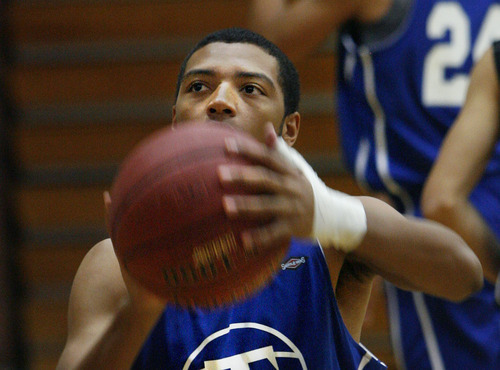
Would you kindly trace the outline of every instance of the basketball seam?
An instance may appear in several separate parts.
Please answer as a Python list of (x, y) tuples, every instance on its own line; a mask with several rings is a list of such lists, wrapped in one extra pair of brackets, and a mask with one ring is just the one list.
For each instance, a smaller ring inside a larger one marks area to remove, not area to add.
[(153, 168), (136, 182), (123, 197), (116, 211), (111, 225), (112, 235), (112, 241), (117, 232), (116, 226), (120, 222), (122, 217), (128, 210), (133, 199), (145, 185), (152, 186), (157, 182), (158, 178), (162, 178), (168, 170), (173, 169), (171, 174), (172, 176), (181, 170), (181, 167), (187, 162), (191, 162), (202, 159), (207, 160), (217, 158), (221, 153), (225, 155), (224, 149), (219, 146), (215, 147), (206, 147), (187, 153), (182, 153), (174, 157), (167, 163), (163, 163)]

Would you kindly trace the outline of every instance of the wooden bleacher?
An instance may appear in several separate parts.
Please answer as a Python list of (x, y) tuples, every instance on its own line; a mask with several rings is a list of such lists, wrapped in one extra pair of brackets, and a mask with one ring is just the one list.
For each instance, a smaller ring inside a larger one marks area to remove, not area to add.
[[(22, 167), (22, 180), (17, 192), (17, 200), (25, 236), (21, 252), (22, 271), (27, 289), (23, 309), (24, 326), (30, 355), (29, 360), (31, 369), (53, 369), (64, 344), (66, 333), (66, 313), (69, 291), (76, 269), (88, 249), (95, 243), (106, 236), (101, 192), (109, 187), (117, 165), (134, 144), (154, 130), (170, 122), (172, 101), (178, 69), (183, 57), (197, 39), (210, 31), (231, 26), (244, 26), (248, 0), (220, 0), (120, 1), (116, 0), (84, 1), (31, 0), (27, 1), (11, 1), (9, 16), (17, 54), (9, 78), (20, 113), (20, 124), (15, 133), (16, 153)], [(351, 179), (343, 170), (339, 158), (333, 104), (333, 87), (335, 55), (331, 50), (315, 56), (298, 66), (303, 87), (303, 122), (297, 147), (311, 162), (329, 185), (350, 193), (360, 193)], [(392, 360), (384, 317), (384, 302), (378, 300), (374, 312), (383, 319), (367, 324), (365, 344), (390, 365)]]

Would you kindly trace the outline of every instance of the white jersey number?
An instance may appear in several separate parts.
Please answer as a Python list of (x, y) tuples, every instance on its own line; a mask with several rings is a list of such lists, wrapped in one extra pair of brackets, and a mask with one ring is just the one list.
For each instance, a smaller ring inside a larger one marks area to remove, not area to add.
[(436, 44), (427, 55), (424, 62), (422, 97), (423, 104), (427, 106), (460, 106), (464, 103), (469, 80), (468, 74), (458, 73), (450, 77), (446, 75), (447, 69), (461, 67), (472, 51), (473, 60), (477, 61), (490, 45), (492, 41), (500, 38), (500, 5), (494, 4), (489, 8), (473, 46), (470, 37), (470, 21), (467, 15), (459, 3), (451, 2), (442, 2), (436, 4), (429, 15), (426, 32), (429, 39), (441, 39), (449, 32), (449, 41)]

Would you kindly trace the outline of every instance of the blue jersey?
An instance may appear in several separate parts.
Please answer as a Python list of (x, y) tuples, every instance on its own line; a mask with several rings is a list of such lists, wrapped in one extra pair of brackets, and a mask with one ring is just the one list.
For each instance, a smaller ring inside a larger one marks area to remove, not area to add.
[[(496, 38), (500, 39), (500, 1), (484, 0), (439, 1), (414, 0), (399, 28), (388, 37), (364, 45), (359, 43), (354, 33), (345, 32), (340, 35), (337, 104), (343, 154), (346, 163), (360, 184), (370, 191), (387, 193), (401, 212), (421, 216), (419, 203), (423, 185), (440, 148), (443, 138), (456, 117), (465, 99), (468, 83), (468, 75), (473, 65)], [(424, 295), (389, 289), (389, 302), (392, 334), (398, 359), (410, 369), (443, 368), (500, 369), (500, 311), (493, 299), (493, 285), (486, 283), (482, 291), (462, 304), (456, 304)], [(471, 201), (500, 239), (500, 147), (497, 146), (483, 177), (471, 195)]]
[(387, 368), (351, 337), (341, 318), (334, 294), (327, 265), (321, 249), (318, 245), (308, 242), (294, 241), (280, 271), (265, 288), (249, 299), (229, 307), (212, 310), (184, 310), (172, 307), (167, 307), (136, 360), (134, 369), (313, 369), (382, 369)]
[[(419, 215), (419, 202), (422, 186), (436, 157), (445, 134), (457, 115), (464, 101), (468, 85), (468, 74), (473, 64), (491, 44), (493, 39), (500, 39), (500, 1), (484, 0), (441, 1), (415, 0), (413, 6), (398, 30), (385, 39), (369, 45), (357, 45), (355, 40), (348, 34), (341, 35), (337, 100), (343, 154), (347, 165), (359, 181), (371, 190), (385, 192), (392, 196), (400, 211)], [(472, 197), (475, 203), (496, 232), (500, 232), (500, 193), (500, 152), (497, 146), (497, 151)]]

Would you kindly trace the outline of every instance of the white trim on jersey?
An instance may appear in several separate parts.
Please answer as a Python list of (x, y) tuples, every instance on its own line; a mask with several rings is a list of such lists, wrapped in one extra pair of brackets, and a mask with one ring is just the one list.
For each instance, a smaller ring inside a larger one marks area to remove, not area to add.
[(355, 165), (355, 176), (360, 187), (368, 193), (372, 191), (368, 183), (367, 183), (365, 175), (368, 163), (370, 148), (370, 141), (366, 138), (361, 138), (358, 148)]
[(406, 370), (406, 364), (402, 342), (401, 334), (400, 319), (400, 315), (399, 304), (397, 294), (397, 288), (392, 284), (386, 281), (385, 282), (385, 287), (387, 299), (387, 305), (389, 314), (390, 326), (390, 337), (395, 359), (398, 369), (402, 370)]
[(416, 310), (420, 323), (430, 363), (433, 370), (445, 370), (444, 364), (437, 339), (428, 309), (425, 303), (425, 299), (423, 293), (419, 292), (412, 292)]
[[(370, 141), (366, 138), (361, 138), (356, 156), (354, 167), (354, 175), (360, 188), (368, 193), (373, 192), (366, 180), (365, 174), (368, 163), (370, 148)], [(346, 80), (351, 81), (357, 61), (356, 56), (356, 45), (350, 37), (343, 37), (342, 40), (346, 50), (346, 54), (343, 73)]]
[(385, 113), (376, 94), (376, 86), (373, 62), (369, 49), (365, 47), (359, 47), (359, 53), (363, 68), (365, 96), (375, 117), (374, 125), (375, 157), (376, 169), (381, 180), (389, 193), (401, 200), (404, 206), (405, 213), (410, 214), (414, 214), (415, 210), (415, 205), (410, 196), (392, 177), (390, 173), (389, 163), (388, 148), (386, 134), (386, 118)]
[(367, 352), (362, 358), (359, 365), (357, 370), (363, 370), (368, 363), (370, 362), (371, 358), (371, 357)]
[(358, 343), (361, 348), (366, 352), (364, 356), (362, 358), (358, 367), (358, 370), (363, 370), (369, 363), (372, 359), (381, 363), (383, 363), (370, 351), (361, 343)]

